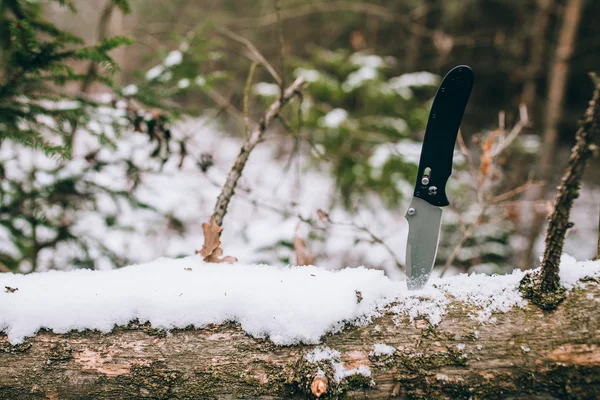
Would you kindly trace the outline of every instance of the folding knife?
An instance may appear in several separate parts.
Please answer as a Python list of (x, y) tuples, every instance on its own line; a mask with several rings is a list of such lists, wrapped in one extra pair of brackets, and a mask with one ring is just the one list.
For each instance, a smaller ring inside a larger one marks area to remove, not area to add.
[(422, 148), (414, 194), (405, 216), (409, 224), (409, 231), (407, 243), (406, 260), (407, 285), (410, 290), (419, 289), (425, 286), (431, 274), (436, 257), (441, 225), (442, 207), (450, 205), (446, 194), (446, 183), (451, 174), (454, 149), (461, 120), (471, 92), (474, 76), (470, 67), (463, 65), (456, 67), (449, 71), (442, 81), (438, 89), (430, 112)]

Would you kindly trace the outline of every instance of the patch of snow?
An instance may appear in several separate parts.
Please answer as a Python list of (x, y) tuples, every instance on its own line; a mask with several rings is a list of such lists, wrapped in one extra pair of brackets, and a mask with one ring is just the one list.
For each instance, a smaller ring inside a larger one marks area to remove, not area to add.
[(306, 360), (311, 363), (313, 363), (325, 360), (332, 360), (339, 359), (341, 355), (339, 351), (330, 348), (325, 346), (323, 347), (317, 347), (310, 352), (305, 355)]
[(280, 87), (276, 84), (264, 82), (260, 82), (255, 84), (253, 88), (253, 93), (260, 96), (269, 97), (274, 97), (279, 95), (281, 91)]
[(170, 67), (181, 64), (183, 57), (182, 52), (178, 50), (173, 50), (168, 54), (163, 63), (166, 67)]
[(462, 343), (458, 344), (456, 346), (459, 351), (463, 351), (465, 349), (466, 345)]
[(346, 369), (341, 359), (341, 354), (339, 351), (326, 347), (318, 347), (304, 356), (309, 363), (314, 363), (322, 361), (329, 361), (333, 367), (334, 371), (334, 378), (338, 383), (349, 376), (359, 374), (367, 377), (371, 377), (371, 372), (368, 366), (359, 366), (358, 368), (350, 369)]
[(424, 72), (417, 72), (404, 74), (390, 79), (389, 83), (392, 87), (399, 88), (404, 88), (426, 86), (435, 86), (439, 84), (440, 80), (440, 76), (432, 73), (423, 71)]
[(190, 80), (186, 78), (182, 79), (177, 83), (178, 88), (183, 89), (184, 89), (190, 86)]
[(334, 129), (340, 127), (348, 118), (348, 112), (341, 108), (335, 108), (327, 113), (327, 114), (320, 119), (320, 124), (325, 127)]
[(350, 369), (346, 369), (342, 363), (333, 362), (334, 370), (334, 378), (338, 383), (343, 379), (353, 375), (362, 375), (366, 377), (371, 377), (371, 371), (369, 367), (362, 365), (357, 368)]
[(204, 86), (206, 84), (206, 80), (202, 75), (198, 75), (194, 80), (194, 83), (198, 86)]
[(310, 83), (318, 81), (321, 77), (321, 73), (318, 71), (314, 69), (300, 68), (296, 68), (294, 71), (294, 76), (297, 77), (302, 77), (305, 81)]
[(392, 346), (385, 344), (374, 344), (374, 350), (369, 355), (376, 356), (388, 355), (392, 355), (395, 353), (396, 349)]
[[(19, 343), (44, 327), (59, 334), (73, 330), (96, 329), (106, 333), (135, 319), (149, 322), (156, 328), (172, 329), (193, 326), (197, 328), (232, 321), (238, 322), (244, 331), (255, 337), (268, 338), (277, 345), (290, 345), (300, 343), (317, 344), (325, 333), (337, 332), (347, 323), (363, 325), (387, 311), (413, 319), (424, 318), (436, 326), (442, 319), (450, 302), (455, 299), (474, 309), (471, 317), (481, 322), (494, 321), (493, 313), (506, 312), (515, 307), (524, 307), (528, 303), (521, 297), (518, 287), (524, 273), (519, 270), (504, 276), (465, 275), (433, 280), (422, 290), (409, 292), (403, 283), (391, 281), (382, 272), (361, 267), (330, 271), (315, 267), (279, 267), (259, 265), (204, 263), (198, 255), (180, 259), (162, 258), (149, 263), (105, 271), (76, 270), (68, 272), (54, 271), (25, 275), (5, 273), (0, 275), (0, 285), (19, 288), (15, 293), (0, 293), (0, 330), (6, 333), (11, 343)], [(582, 277), (600, 277), (600, 261), (577, 262), (566, 254), (561, 261), (561, 282), (572, 289)], [(339, 351), (319, 347), (306, 355), (307, 361), (339, 360)], [(366, 370), (345, 370), (340, 366), (339, 376), (349, 373), (367, 374)], [(375, 352), (391, 351), (384, 345), (375, 345)], [(357, 305), (356, 290), (361, 291), (362, 299)]]
[(368, 66), (364, 66), (356, 71), (350, 73), (342, 85), (342, 89), (346, 92), (350, 92), (355, 89), (363, 85), (367, 81), (371, 80), (376, 79), (377, 75), (377, 71), (375, 68)]
[(531, 350), (528, 346), (522, 345), (520, 347), (523, 352), (527, 353)]
[(125, 96), (130, 96), (134, 95), (138, 93), (138, 88), (136, 85), (132, 84), (130, 84), (122, 89), (122, 94)]
[(157, 65), (147, 71), (145, 76), (147, 80), (152, 80), (160, 76), (165, 70), (163, 65)]
[(385, 62), (383, 58), (379, 56), (375, 55), (370, 55), (358, 52), (352, 54), (349, 60), (352, 64), (359, 66), (365, 66), (371, 68), (381, 68), (385, 66)]

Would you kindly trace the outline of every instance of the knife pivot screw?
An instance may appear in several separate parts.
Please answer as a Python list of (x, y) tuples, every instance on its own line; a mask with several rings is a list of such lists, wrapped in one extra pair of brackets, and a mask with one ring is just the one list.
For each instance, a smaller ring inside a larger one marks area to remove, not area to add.
[(437, 194), (437, 188), (436, 186), (432, 186), (430, 187), (429, 187), (428, 191), (429, 195), (433, 195), (432, 196)]
[(411, 208), (408, 209), (407, 214), (410, 216), (412, 216), (416, 214), (416, 209), (411, 207)]
[(426, 186), (426, 185), (430, 184), (428, 183), (430, 182), (428, 177), (427, 176), (423, 176), (421, 181), (422, 185)]

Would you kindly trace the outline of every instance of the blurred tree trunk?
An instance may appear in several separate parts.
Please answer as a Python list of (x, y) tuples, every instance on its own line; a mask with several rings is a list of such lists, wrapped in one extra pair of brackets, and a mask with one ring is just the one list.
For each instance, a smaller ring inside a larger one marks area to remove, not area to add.
[[(533, 20), (534, 28), (530, 40), (530, 47), (529, 51), (530, 55), (529, 62), (526, 68), (526, 79), (522, 94), (522, 102), (526, 105), (530, 115), (537, 115), (535, 110), (540, 108), (536, 106), (537, 94), (537, 84), (543, 65), (544, 55), (546, 48), (546, 37), (551, 13), (554, 6), (554, 0), (537, 0), (537, 11)], [(533, 118), (534, 122), (537, 119)]]
[[(540, 179), (545, 182), (538, 191), (536, 198), (540, 200), (545, 200), (548, 193), (548, 182), (552, 175), (555, 156), (559, 125), (561, 120), (569, 72), (570, 59), (574, 50), (576, 37), (581, 17), (584, 0), (568, 0), (565, 6), (562, 24), (558, 39), (548, 84), (548, 92), (544, 118), (544, 134), (538, 168)], [(546, 218), (546, 211), (535, 208), (526, 248), (522, 256), (521, 269), (527, 269), (532, 266), (533, 256), (536, 242)]]
[[(422, 5), (418, 11), (420, 17), (414, 20), (415, 24), (421, 25), (426, 28), (425, 30), (417, 29), (412, 29), (411, 34), (406, 52), (405, 65), (405, 72), (413, 72), (420, 68), (422, 58), (428, 56), (427, 51), (424, 46), (428, 47), (433, 54), (435, 51), (434, 37), (425, 37), (425, 32), (431, 31), (439, 27), (441, 15), (439, 0), (424, 0)], [(426, 65), (430, 65), (433, 59), (427, 61)]]

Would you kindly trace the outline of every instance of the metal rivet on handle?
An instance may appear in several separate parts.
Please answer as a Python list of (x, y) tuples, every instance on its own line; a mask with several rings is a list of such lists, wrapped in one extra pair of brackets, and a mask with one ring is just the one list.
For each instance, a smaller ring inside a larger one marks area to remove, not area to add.
[(421, 181), (422, 185), (428, 185), (429, 183), (430, 182), (428, 177), (426, 176), (424, 176)]
[(437, 187), (435, 186), (431, 186), (428, 190), (429, 195), (436, 195), (437, 193)]
[(416, 209), (411, 207), (411, 208), (408, 209), (407, 214), (410, 216), (412, 216), (416, 214)]

